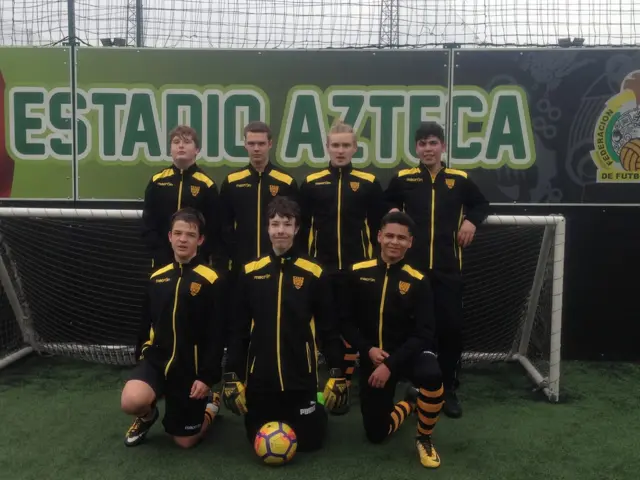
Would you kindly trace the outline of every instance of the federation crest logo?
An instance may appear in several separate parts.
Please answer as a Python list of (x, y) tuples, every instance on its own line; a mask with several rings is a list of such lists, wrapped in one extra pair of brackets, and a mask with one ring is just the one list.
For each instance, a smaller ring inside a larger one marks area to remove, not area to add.
[(190, 286), (190, 294), (193, 296), (197, 295), (199, 292), (201, 288), (201, 284), (200, 284), (196, 282), (192, 282)]
[(410, 283), (402, 281), (400, 281), (399, 284), (399, 290), (402, 295), (406, 294), (410, 288)]
[(279, 190), (279, 186), (277, 185), (270, 185), (269, 188), (271, 195), (275, 197), (278, 194)]
[(358, 191), (360, 184), (359, 182), (350, 182), (350, 186), (353, 191), (356, 192)]
[(595, 148), (591, 152), (591, 156), (598, 169), (597, 176), (597, 183), (640, 183), (640, 69), (628, 74), (621, 83), (620, 93), (609, 99), (599, 117), (594, 130), (593, 142)]
[(190, 188), (191, 193), (193, 197), (197, 196), (200, 190), (200, 186), (193, 186), (193, 184)]
[(303, 286), (304, 282), (304, 277), (297, 276), (293, 276), (293, 281), (294, 287), (297, 289), (299, 289)]
[(451, 179), (449, 178), (444, 181), (449, 189), (452, 189), (455, 184), (455, 179)]

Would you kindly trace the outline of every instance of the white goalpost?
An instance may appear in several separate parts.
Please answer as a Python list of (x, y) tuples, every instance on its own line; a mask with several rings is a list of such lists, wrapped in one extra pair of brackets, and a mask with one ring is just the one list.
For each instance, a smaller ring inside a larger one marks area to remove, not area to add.
[[(1, 207), (0, 215), (0, 369), (34, 351), (116, 365), (134, 364), (134, 350), (145, 282), (150, 270), (149, 263), (141, 238), (141, 210), (30, 208)], [(565, 219), (559, 215), (491, 215), (477, 232), (475, 242), (463, 252), (464, 279), (465, 347), (463, 366), (479, 362), (516, 362), (553, 403), (559, 400), (560, 386), (562, 303), (564, 271)]]

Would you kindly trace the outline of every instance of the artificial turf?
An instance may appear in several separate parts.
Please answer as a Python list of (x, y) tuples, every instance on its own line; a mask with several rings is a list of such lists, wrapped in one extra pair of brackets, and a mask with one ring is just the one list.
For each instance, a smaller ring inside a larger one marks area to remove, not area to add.
[(549, 404), (539, 392), (534, 392), (522, 369), (516, 365), (494, 364), (465, 370), (460, 396), (465, 410), (462, 419), (440, 418), (433, 439), (443, 461), (439, 470), (425, 470), (418, 462), (413, 443), (415, 416), (407, 421), (397, 434), (381, 445), (370, 445), (364, 440), (357, 397), (348, 416), (330, 418), (329, 435), (324, 450), (310, 454), (297, 454), (292, 464), (278, 468), (262, 466), (246, 440), (241, 419), (223, 410), (223, 418), (217, 419), (205, 442), (188, 452), (175, 447), (158, 421), (142, 446), (126, 449), (122, 440), (131, 420), (119, 410), (120, 391), (127, 375), (127, 369), (60, 358), (31, 356), (0, 372), (0, 410), (3, 422), (0, 437), (0, 479), (174, 479), (274, 479), (289, 478), (333, 480), (366, 478), (395, 479), (431, 478), (453, 480), (482, 479), (501, 480), (550, 479), (583, 480), (637, 480), (640, 476), (640, 365), (626, 364), (563, 362), (560, 404)]

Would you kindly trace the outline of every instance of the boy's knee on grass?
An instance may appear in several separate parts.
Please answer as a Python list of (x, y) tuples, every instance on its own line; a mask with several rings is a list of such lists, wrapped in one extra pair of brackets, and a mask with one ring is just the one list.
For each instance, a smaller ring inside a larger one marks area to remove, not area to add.
[(365, 436), (369, 442), (375, 444), (379, 444), (383, 442), (388, 436), (389, 425), (387, 417), (382, 415), (377, 415), (375, 419), (371, 418), (369, 419), (365, 419), (364, 426)]
[(388, 431), (382, 428), (365, 428), (365, 434), (367, 439), (370, 443), (377, 444), (383, 443), (388, 436)]
[(182, 448), (187, 449), (195, 447), (199, 443), (201, 439), (201, 435), (199, 433), (198, 435), (186, 437), (173, 436), (173, 439), (176, 444), (177, 445)]
[(133, 415), (141, 415), (147, 413), (155, 398), (155, 394), (152, 388), (147, 384), (138, 380), (132, 380), (126, 383), (121, 395), (121, 408), (125, 413)]

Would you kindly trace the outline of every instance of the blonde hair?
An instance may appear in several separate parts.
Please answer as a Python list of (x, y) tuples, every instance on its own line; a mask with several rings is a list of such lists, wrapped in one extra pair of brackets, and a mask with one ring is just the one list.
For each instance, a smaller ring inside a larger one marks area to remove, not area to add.
[(351, 125), (344, 123), (341, 119), (337, 118), (333, 123), (328, 133), (327, 138), (327, 142), (329, 142), (329, 139), (332, 134), (347, 133), (351, 133), (353, 136), (354, 143), (357, 143), (356, 133)]

